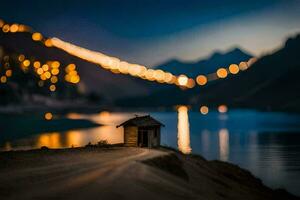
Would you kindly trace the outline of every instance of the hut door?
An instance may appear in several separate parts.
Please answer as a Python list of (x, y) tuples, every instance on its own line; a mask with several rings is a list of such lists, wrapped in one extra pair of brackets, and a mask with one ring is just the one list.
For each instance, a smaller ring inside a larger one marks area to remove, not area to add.
[(138, 130), (138, 142), (139, 146), (144, 147), (148, 147), (148, 131), (146, 130)]

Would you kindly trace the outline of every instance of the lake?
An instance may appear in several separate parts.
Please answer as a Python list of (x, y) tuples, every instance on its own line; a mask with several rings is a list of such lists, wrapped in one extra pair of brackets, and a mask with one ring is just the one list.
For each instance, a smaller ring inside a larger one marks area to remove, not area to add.
[[(190, 112), (184, 106), (173, 112), (150, 112), (152, 116), (160, 121), (166, 126), (162, 128), (161, 144), (177, 148), (184, 153), (193, 153), (200, 154), (209, 160), (216, 159), (236, 164), (251, 171), (256, 176), (262, 179), (264, 183), (271, 187), (275, 188), (282, 187), (295, 194), (300, 195), (300, 115), (293, 114), (260, 112), (251, 110), (230, 110), (224, 113), (216, 111), (212, 111), (205, 115), (198, 112)], [(83, 146), (89, 143), (96, 143), (101, 140), (106, 140), (110, 143), (119, 143), (123, 142), (123, 128), (116, 128), (117, 125), (124, 121), (137, 115), (149, 114), (148, 113), (116, 112), (102, 112), (98, 114), (84, 114), (70, 113), (63, 117), (71, 119), (87, 119), (103, 125), (95, 128), (70, 130), (62, 132), (46, 132), (17, 137), (19, 133), (10, 132), (15, 138), (8, 141), (0, 138), (0, 148), (3, 150), (12, 150), (38, 148), (42, 146), (47, 146), (53, 148), (58, 148)], [(12, 122), (4, 125), (7, 126), (12, 126), (16, 125)], [(62, 116), (54, 116), (59, 119)], [(9, 134), (0, 132), (0, 134)]]

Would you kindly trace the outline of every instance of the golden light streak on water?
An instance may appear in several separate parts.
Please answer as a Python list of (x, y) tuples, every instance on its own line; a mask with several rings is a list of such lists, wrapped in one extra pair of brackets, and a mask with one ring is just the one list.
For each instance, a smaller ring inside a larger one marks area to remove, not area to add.
[(45, 146), (49, 148), (61, 148), (62, 146), (61, 141), (60, 134), (56, 132), (52, 133), (46, 133), (42, 134), (38, 137), (36, 147), (41, 148), (39, 147)]
[(190, 134), (189, 125), (188, 112), (188, 108), (185, 106), (181, 106), (177, 109), (178, 113), (178, 148), (182, 153), (186, 154), (190, 154), (192, 150), (190, 144)]
[(223, 161), (228, 161), (229, 155), (229, 133), (227, 129), (221, 129), (219, 132), (219, 159)]
[(84, 140), (84, 135), (79, 131), (68, 131), (66, 134), (66, 146), (69, 147), (78, 147), (83, 146), (87, 144)]

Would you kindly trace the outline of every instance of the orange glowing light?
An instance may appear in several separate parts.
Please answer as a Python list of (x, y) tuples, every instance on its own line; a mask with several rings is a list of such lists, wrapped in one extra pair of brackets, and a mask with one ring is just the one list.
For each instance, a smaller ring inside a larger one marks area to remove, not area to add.
[(165, 75), (163, 71), (161, 70), (155, 70), (153, 75), (156, 81), (157, 80), (159, 82), (163, 82)]
[(128, 68), (128, 63), (126, 62), (120, 62), (119, 67), (119, 71), (124, 74), (128, 74), (129, 66)]
[(188, 107), (186, 106), (179, 106), (177, 109), (178, 112), (187, 112), (188, 111)]
[(44, 74), (47, 80), (48, 79), (51, 77), (51, 73), (47, 71), (47, 72), (44, 73)]
[(32, 39), (35, 41), (41, 41), (43, 37), (41, 33), (36, 32), (32, 34)]
[(243, 71), (247, 69), (248, 67), (247, 63), (245, 62), (240, 62), (239, 67), (239, 69)]
[(56, 90), (56, 86), (52, 84), (51, 86), (50, 84), (49, 90), (53, 92)]
[(30, 61), (27, 59), (23, 61), (23, 65), (26, 67), (28, 67), (30, 65)]
[(66, 72), (69, 73), (67, 72), (74, 71), (76, 69), (76, 65), (74, 64), (69, 64), (66, 68)]
[(188, 88), (193, 88), (195, 85), (195, 81), (193, 79), (189, 78), (187, 83), (186, 86)]
[(42, 75), (44, 72), (45, 71), (41, 68), (39, 68), (38, 67), (37, 72), (38, 75)]
[(47, 64), (43, 64), (45, 65), (42, 65), (42, 69), (45, 71), (48, 71), (49, 70), (49, 66)]
[(18, 32), (25, 32), (30, 30), (31, 29), (27, 26), (20, 24), (18, 27)]
[(18, 56), (18, 59), (20, 62), (24, 61), (25, 57), (22, 53), (21, 55)]
[(219, 68), (217, 71), (217, 76), (220, 78), (226, 78), (228, 74), (226, 69), (224, 68)]
[(172, 83), (171, 82), (173, 78), (173, 75), (171, 73), (167, 72), (164, 74), (164, 82), (168, 83)]
[(239, 72), (239, 68), (238, 65), (234, 64), (231, 64), (229, 67), (229, 72), (233, 74), (237, 74)]
[(225, 105), (221, 105), (218, 107), (218, 111), (221, 113), (226, 113), (228, 111), (228, 107)]
[(10, 30), (10, 26), (7, 24), (6, 24), (2, 27), (2, 31), (5, 33), (9, 32)]
[(68, 75), (72, 76), (76, 76), (77, 75), (77, 71), (72, 71), (68, 73), (70, 74)]
[(107, 118), (111, 116), (111, 113), (107, 111), (103, 111), (99, 113), (99, 117), (103, 118)]
[(6, 23), (1, 19), (0, 20), (0, 28), (4, 26), (3, 25)]
[(7, 77), (5, 76), (1, 76), (0, 80), (2, 84), (3, 83), (6, 83), (7, 81)]
[(59, 73), (59, 69), (55, 68), (51, 70), (51, 73), (54, 75), (58, 75)]
[(68, 82), (70, 82), (71, 76), (67, 74), (65, 76), (65, 80)]
[(199, 75), (198, 77), (197, 75), (196, 81), (198, 84), (199, 85), (205, 85), (207, 82), (207, 77), (203, 75)]
[(44, 43), (46, 47), (52, 47), (53, 46), (51, 40), (52, 39), (47, 39)]
[(11, 77), (12, 75), (12, 70), (9, 69), (8, 71), (7, 69), (5, 74), (7, 77)]
[(57, 83), (58, 81), (58, 80), (57, 76), (52, 76), (50, 80), (52, 84), (53, 83)]
[(44, 75), (46, 74), (41, 74), (40, 77), (41, 80), (46, 80), (48, 78)]
[(150, 80), (154, 80), (154, 70), (152, 69), (148, 69), (145, 74), (146, 79)]
[(248, 67), (252, 66), (256, 61), (257, 63), (257, 58), (253, 57), (254, 58), (250, 58), (247, 63)]
[(42, 64), (38, 61), (35, 61), (33, 64), (34, 68), (39, 68), (41, 65)]
[(187, 76), (183, 75), (180, 75), (177, 79), (179, 85), (182, 86), (186, 86), (189, 80)]
[(60, 62), (56, 61), (54, 61), (51, 63), (51, 67), (54, 68), (59, 68), (60, 66)]
[(208, 114), (209, 110), (210, 109), (206, 106), (201, 106), (200, 109), (201, 114), (205, 115)]
[(52, 113), (48, 112), (46, 114), (45, 112), (44, 118), (47, 120), (52, 120), (53, 118), (53, 117)]
[(19, 27), (17, 24), (12, 24), (10, 27), (10, 32), (14, 33), (18, 31)]
[(71, 76), (70, 82), (75, 84), (79, 82), (80, 81), (80, 77), (77, 75), (75, 76)]

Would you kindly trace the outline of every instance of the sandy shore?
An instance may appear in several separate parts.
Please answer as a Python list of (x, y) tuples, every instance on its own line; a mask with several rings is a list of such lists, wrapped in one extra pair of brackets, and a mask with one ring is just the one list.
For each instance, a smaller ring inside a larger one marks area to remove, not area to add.
[(13, 152), (0, 152), (0, 199), (123, 199), (193, 199), (289, 199), (298, 199), (281, 190), (273, 190), (263, 185), (261, 181), (253, 176), (248, 172), (234, 165), (217, 161), (207, 161), (199, 156), (188, 156), (166, 149), (158, 149), (160, 150), (137, 148), (115, 147), (111, 148), (80, 148), (56, 150), (37, 150)]

